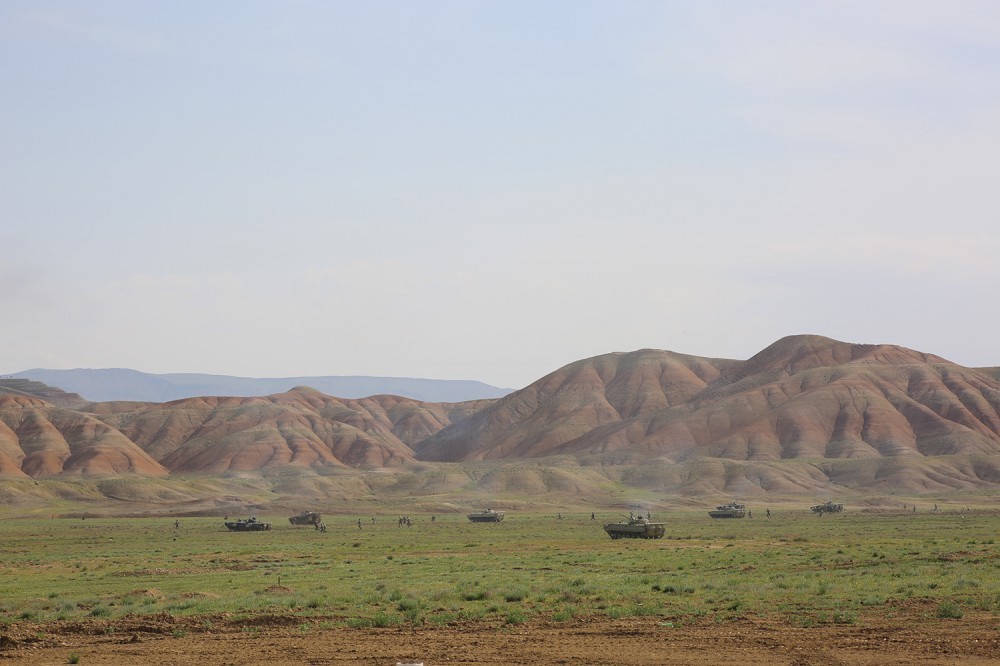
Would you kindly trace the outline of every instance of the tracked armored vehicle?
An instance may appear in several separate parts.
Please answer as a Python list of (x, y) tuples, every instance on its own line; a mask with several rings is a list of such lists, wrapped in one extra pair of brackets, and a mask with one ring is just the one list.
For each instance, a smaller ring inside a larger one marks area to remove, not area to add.
[(715, 510), (708, 511), (711, 518), (744, 518), (747, 512), (745, 503), (732, 502), (731, 503), (717, 506)]
[(317, 526), (322, 522), (320, 514), (314, 511), (307, 511), (289, 518), (289, 522), (293, 525), (300, 526)]
[(635, 517), (630, 515), (629, 520), (620, 522), (605, 524), (604, 529), (612, 539), (629, 538), (654, 539), (662, 538), (665, 534), (665, 525), (662, 523), (653, 523), (641, 516)]
[(811, 511), (818, 514), (827, 513), (839, 513), (844, 511), (844, 507), (843, 504), (836, 504), (831, 501), (828, 501), (823, 504), (815, 505), (811, 507)]
[(502, 521), (504, 517), (504, 513), (495, 511), (489, 508), (487, 508), (480, 511), (467, 514), (467, 518), (472, 522), (477, 523), (498, 523)]
[(248, 519), (242, 519), (234, 521), (228, 521), (223, 524), (231, 531), (267, 531), (271, 529), (271, 524), (259, 521), (255, 516)]

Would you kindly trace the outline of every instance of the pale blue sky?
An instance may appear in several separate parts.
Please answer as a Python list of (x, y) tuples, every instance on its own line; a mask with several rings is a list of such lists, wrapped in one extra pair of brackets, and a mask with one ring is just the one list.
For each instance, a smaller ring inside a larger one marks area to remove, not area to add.
[(894, 343), (941, 355), (965, 365), (1000, 365), (997, 294), (1000, 283), (1000, 6), (993, 2), (238, 2), (0, 2), (0, 312), (0, 373), (33, 368), (128, 367), (149, 372), (202, 372), (254, 376), (352, 374), (471, 379), (517, 388), (568, 362), (595, 354), (652, 347), (706, 356), (745, 358), (786, 334), (815, 333), (853, 342)]

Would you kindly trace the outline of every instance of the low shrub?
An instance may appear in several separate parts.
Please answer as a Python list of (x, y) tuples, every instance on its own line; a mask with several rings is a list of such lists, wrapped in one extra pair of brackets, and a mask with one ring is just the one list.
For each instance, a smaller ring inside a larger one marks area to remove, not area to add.
[(961, 619), (964, 615), (962, 608), (956, 603), (949, 601), (942, 601), (937, 608), (936, 616), (939, 618), (952, 619)]

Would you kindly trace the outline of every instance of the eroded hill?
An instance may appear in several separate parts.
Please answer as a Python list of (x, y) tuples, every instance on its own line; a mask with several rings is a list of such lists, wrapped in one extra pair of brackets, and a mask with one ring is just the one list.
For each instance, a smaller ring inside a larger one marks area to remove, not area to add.
[[(0, 475), (40, 478), (129, 474), (144, 476), (304, 473), (283, 477), (278, 486), (292, 494), (405, 492), (409, 484), (418, 495), (487, 487), (506, 494), (605, 493), (614, 485), (687, 493), (817, 492), (844, 488), (925, 492), (1000, 486), (1000, 379), (994, 369), (968, 369), (936, 356), (893, 345), (850, 344), (818, 336), (792, 336), (776, 342), (747, 360), (712, 359), (652, 349), (602, 355), (572, 363), (503, 398), (456, 403), (428, 403), (394, 396), (342, 399), (304, 387), (262, 398), (202, 397), (163, 403), (80, 403), (51, 391), (64, 405), (15, 391), (0, 397)], [(375, 487), (351, 472), (397, 470), (390, 475), (365, 476)], [(328, 471), (348, 472), (331, 487)]]
[(598, 356), (571, 364), (500, 400), (481, 412), (418, 443), (414, 449), (421, 459), (454, 461), (562, 454), (589, 456), (620, 453), (681, 461), (694, 457), (763, 461), (1000, 453), (1000, 382), (987, 374), (950, 363), (938, 357), (890, 345), (855, 345), (817, 336), (793, 336), (776, 342), (747, 361), (705, 359), (656, 350)]
[(92, 415), (74, 410), (55, 406), (39, 398), (9, 394), (0, 396), (0, 475), (38, 478), (63, 474), (76, 475), (135, 474), (145, 476), (165, 476), (169, 471), (121, 432)]

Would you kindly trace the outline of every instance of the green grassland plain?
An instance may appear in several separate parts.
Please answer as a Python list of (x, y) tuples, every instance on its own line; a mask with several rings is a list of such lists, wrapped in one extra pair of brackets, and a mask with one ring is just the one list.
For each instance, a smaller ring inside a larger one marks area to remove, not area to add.
[(659, 540), (610, 540), (601, 527), (622, 517), (616, 512), (539, 513), (509, 513), (501, 524), (472, 524), (461, 514), (410, 514), (412, 526), (399, 526), (397, 513), (325, 516), (327, 532), (289, 525), (286, 515), (261, 515), (274, 526), (268, 532), (240, 533), (226, 531), (222, 518), (13, 518), (0, 521), (0, 624), (92, 621), (157, 614), (202, 618), (208, 626), (217, 617), (285, 616), (305, 625), (364, 627), (447, 625), (472, 621), (499, 625), (647, 616), (672, 626), (705, 621), (724, 623), (754, 615), (801, 627), (825, 624), (863, 625), (869, 617), (918, 608), (930, 619), (952, 621), (970, 612), (1000, 615), (1000, 557), (996, 546), (1000, 517), (996, 509), (861, 511), (818, 516), (805, 509), (777, 509), (766, 519), (762, 505), (746, 520), (711, 520), (705, 511), (663, 511), (651, 517), (666, 524), (667, 536)]

